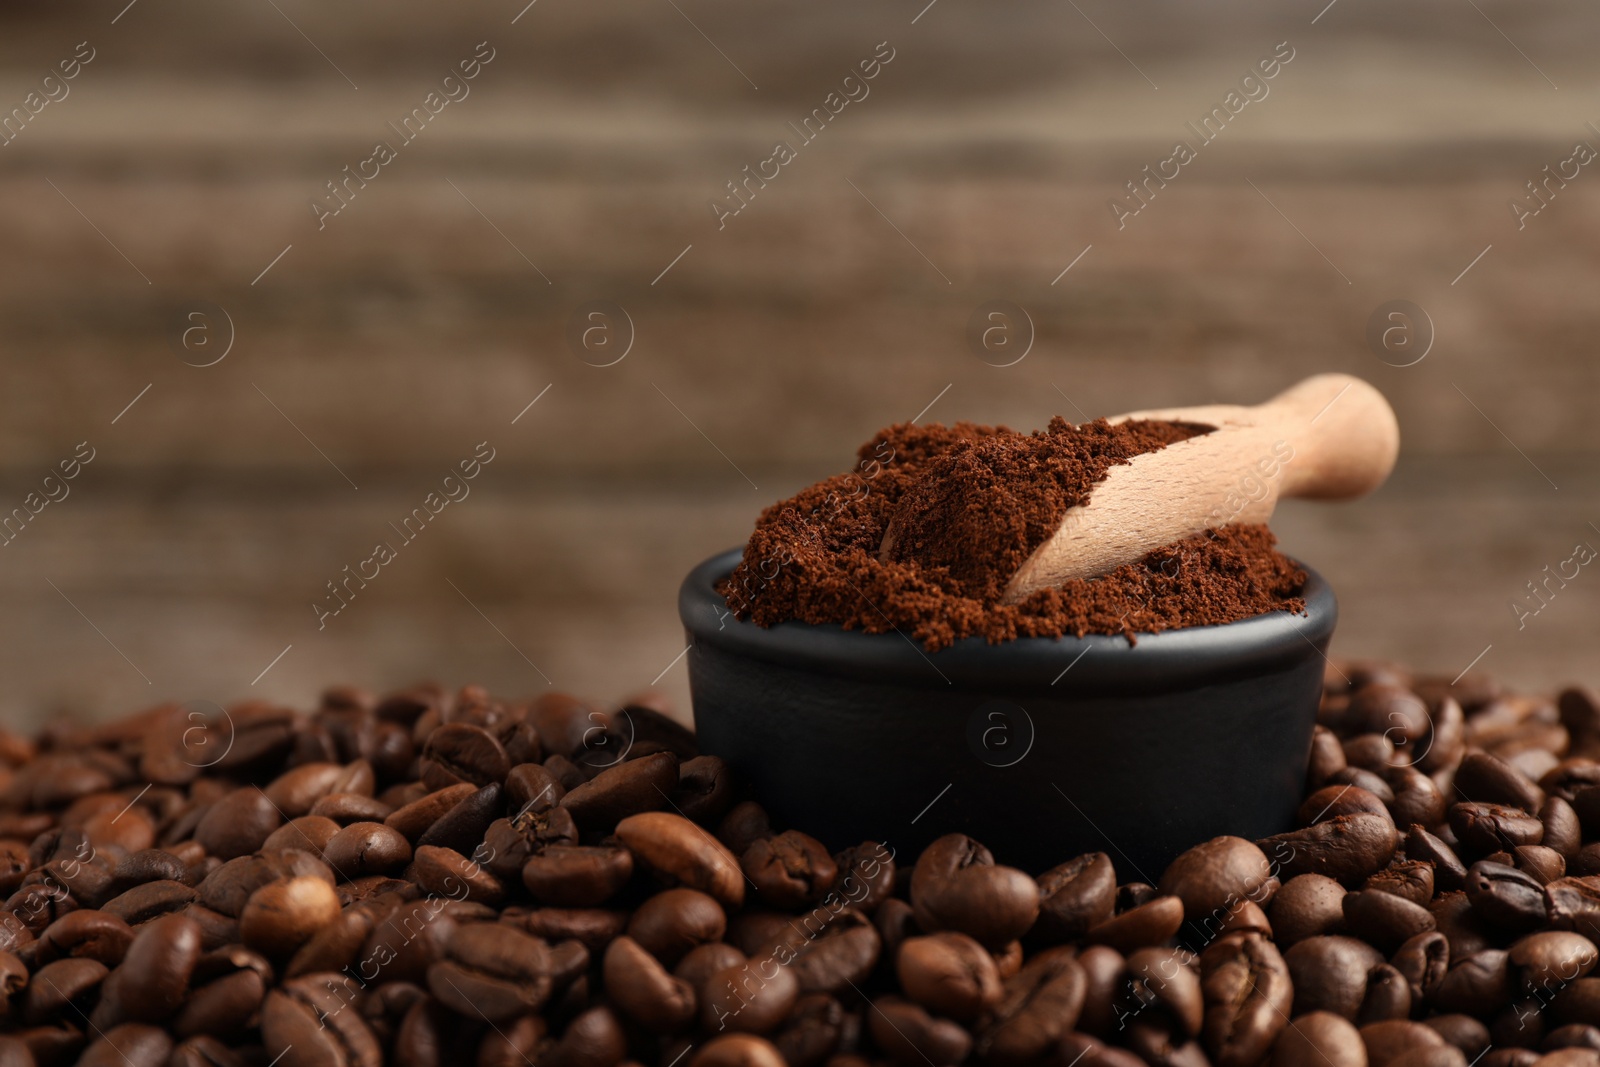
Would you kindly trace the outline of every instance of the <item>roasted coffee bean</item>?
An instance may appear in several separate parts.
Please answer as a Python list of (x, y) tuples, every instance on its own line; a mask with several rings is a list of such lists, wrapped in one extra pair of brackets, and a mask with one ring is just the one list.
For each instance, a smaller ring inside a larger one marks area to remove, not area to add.
[(1504, 849), (1508, 850), (1518, 845), (1538, 844), (1542, 838), (1543, 825), (1538, 818), (1518, 808), (1490, 803), (1473, 803), (1463, 802), (1451, 805), (1449, 816), (1450, 826), (1463, 845), (1481, 854)]
[(1435, 918), (1425, 907), (1397, 895), (1376, 890), (1365, 890), (1345, 895), (1343, 902), (1346, 929), (1349, 933), (1366, 941), (1384, 952), (1392, 952), (1412, 937), (1435, 929)]
[(1600, 956), (1593, 942), (1580, 934), (1562, 931), (1545, 931), (1523, 937), (1511, 946), (1508, 953), (1508, 962), (1514, 970), (1513, 979), (1522, 992), (1535, 997), (1552, 996), (1567, 984), (1590, 973)]
[(1241, 838), (1224, 836), (1214, 838), (1179, 855), (1168, 867), (1162, 877), (1159, 889), (1162, 894), (1177, 896), (1183, 903), (1185, 915), (1191, 923), (1200, 923), (1209, 919), (1220, 921), (1247, 900), (1253, 901), (1261, 895), (1272, 873), (1266, 857), (1256, 845)]
[(1496, 949), (1486, 949), (1454, 962), (1431, 996), (1431, 1003), (1436, 1009), (1446, 1012), (1459, 1012), (1487, 1018), (1511, 1003), (1513, 993), (1507, 952)]
[(707, 980), (717, 972), (746, 962), (746, 954), (734, 946), (721, 941), (710, 941), (697, 945), (682, 955), (673, 968), (674, 976), (683, 979), (698, 991), (702, 990)]
[(930, 1011), (964, 1022), (970, 1022), (999, 1002), (1001, 994), (1000, 978), (993, 957), (976, 941), (964, 934), (952, 931), (908, 938), (901, 946), (895, 964), (897, 976), (905, 993)]
[(1419, 1004), (1428, 999), (1448, 969), (1450, 958), (1449, 942), (1443, 934), (1436, 932), (1417, 934), (1400, 947), (1392, 958), (1392, 964), (1407, 981), (1413, 1003)]
[(1461, 703), (1451, 695), (1443, 695), (1432, 702), (1432, 728), (1423, 748), (1414, 761), (1418, 768), (1430, 775), (1455, 768), (1459, 763), (1465, 751), (1465, 720)]
[(677, 888), (664, 891), (646, 900), (627, 922), (627, 934), (668, 967), (673, 966), (694, 948), (703, 944), (720, 941), (726, 929), (726, 915), (716, 900), (707, 894), (691, 889)]
[(1305, 940), (1291, 947), (1284, 955), (1294, 989), (1294, 1016), (1309, 1012), (1328, 1011), (1349, 1020), (1357, 1018), (1365, 994), (1368, 971), (1384, 961), (1383, 955), (1371, 946), (1352, 938), (1340, 936), (1321, 936)]
[(309, 815), (322, 817), (340, 825), (363, 821), (384, 821), (395, 810), (393, 806), (375, 797), (352, 793), (332, 793), (316, 801), (311, 807)]
[(793, 1008), (800, 995), (799, 983), (791, 969), (782, 965), (778, 958), (768, 955), (718, 971), (708, 979), (703, 990), (699, 1024), (708, 1032), (731, 1031), (767, 1035), (777, 1029)]
[(43, 966), (32, 976), (22, 1000), (21, 1015), (23, 1021), (35, 1025), (52, 1021), (70, 1014), (76, 1019), (86, 1005), (91, 1004), (108, 972), (107, 967), (99, 961), (87, 958), (66, 958)]
[(834, 885), (838, 872), (832, 856), (820, 841), (796, 831), (788, 831), (755, 842), (742, 855), (741, 864), (744, 874), (762, 900), (769, 905), (790, 910), (797, 910), (818, 902)]
[(994, 865), (993, 856), (980, 844), (965, 835), (951, 834), (941, 838), (926, 848), (914, 868), (910, 884), (911, 900), (919, 926), (928, 931), (952, 929), (967, 933), (991, 948), (998, 948), (1022, 935), (1032, 926), (1039, 912), (1039, 892), (1035, 881), (1017, 869)]
[[(746, 1033), (732, 1033), (719, 1036), (703, 1045), (688, 1062), (687, 1067), (785, 1067), (785, 1062), (778, 1051), (770, 1042)], [(558, 1063), (554, 1067), (576, 1067), (565, 1063)]]
[(457, 804), (437, 819), (415, 842), (417, 848), (431, 846), (447, 848), (469, 856), (483, 840), (488, 827), (500, 816), (503, 790), (499, 784), (491, 782), (461, 799)]
[(171, 1036), (159, 1027), (135, 1023), (118, 1025), (100, 1034), (89, 1046), (77, 1062), (82, 1067), (165, 1067), (173, 1047)]
[(1157, 896), (1091, 928), (1086, 937), (1091, 943), (1108, 945), (1122, 952), (1130, 952), (1141, 947), (1164, 944), (1176, 935), (1183, 923), (1184, 913), (1181, 900), (1174, 896)]
[[(308, 814), (316, 802), (331, 793), (349, 791), (341, 787), (351, 776), (341, 764), (333, 762), (310, 762), (298, 766), (279, 776), (261, 791), (286, 819), (291, 819)], [(373, 781), (370, 765), (365, 770), (365, 792), (370, 793)]]
[(696, 992), (690, 984), (671, 975), (651, 954), (630, 938), (624, 936), (613, 941), (604, 953), (603, 978), (607, 992), (622, 1011), (648, 1030), (657, 1033), (674, 1033), (686, 1026), (694, 1018), (696, 1007)]
[(1445, 819), (1448, 809), (1448, 801), (1433, 779), (1411, 767), (1397, 767), (1390, 770), (1388, 775), (1395, 798), (1388, 803), (1389, 812), (1398, 828), (1413, 825), (1437, 825)]
[(167, 1067), (246, 1067), (245, 1061), (241, 1055), (218, 1040), (207, 1035), (197, 1035), (175, 1045), (167, 1061)]
[(1362, 813), (1338, 816), (1303, 829), (1256, 842), (1270, 860), (1278, 864), (1278, 877), (1286, 880), (1305, 873), (1325, 874), (1347, 886), (1355, 886), (1388, 863), (1394, 853), (1398, 838), (1389, 816)]
[(1204, 1003), (1202, 1043), (1219, 1067), (1237, 1067), (1261, 1063), (1289, 1017), (1294, 995), (1288, 966), (1272, 942), (1256, 935), (1232, 935), (1215, 942), (1200, 956), (1201, 986)]
[[(1075, 1028), (1087, 991), (1087, 976), (1069, 948), (1061, 947), (1045, 950), (1026, 963), (1018, 973), (1004, 982), (1000, 999), (977, 1038), (976, 1051), (987, 1062), (1000, 1065), (1031, 1063), (1058, 1044), (1063, 1035)], [(1198, 979), (1194, 979), (1194, 998), (1198, 1009)]]
[(1473, 911), (1491, 925), (1510, 932), (1527, 931), (1545, 923), (1548, 919), (1545, 889), (1537, 879), (1512, 867), (1482, 860), (1470, 869), (1466, 884), (1466, 892)]
[(329, 840), (340, 830), (341, 824), (328, 817), (314, 814), (297, 818), (276, 829), (264, 842), (263, 849), (298, 849), (320, 857)]
[(1287, 881), (1274, 897), (1268, 909), (1275, 941), (1285, 948), (1307, 938), (1340, 932), (1344, 923), (1342, 903), (1346, 891), (1335, 879), (1320, 874), (1302, 874)]
[(1127, 1041), (1128, 1047), (1147, 1063), (1160, 1065), (1164, 1067), (1206, 1067), (1208, 1061), (1198, 1043), (1193, 1041), (1183, 1041), (1175, 1036), (1165, 1027), (1156, 1023), (1136, 1022), (1128, 1026)]
[(361, 947), (356, 975), (362, 982), (408, 981), (419, 985), (425, 983), (430, 966), (445, 955), (445, 945), (457, 935), (457, 922), (446, 909), (446, 902), (436, 898), (402, 905), (376, 918), (368, 938)]
[(552, 773), (536, 761), (515, 765), (508, 774), (504, 783), (505, 795), (513, 813), (536, 812), (544, 811), (557, 806), (567, 791)]
[(323, 973), (292, 979), (268, 994), (262, 1010), (261, 1033), (268, 1057), (285, 1056), (296, 1049), (297, 1062), (335, 1067), (380, 1067), (383, 1052), (354, 1004), (360, 988), (344, 975)]
[(968, 1032), (949, 1020), (935, 1018), (917, 1004), (896, 996), (884, 996), (875, 1001), (868, 1016), (869, 1028), (878, 1047), (895, 1063), (905, 1067), (931, 1064), (935, 1067), (952, 1067), (963, 1062), (972, 1050), (972, 1038)]
[(1033, 936), (1050, 943), (1059, 943), (1082, 938), (1090, 928), (1112, 918), (1116, 892), (1115, 869), (1106, 853), (1088, 853), (1047, 871), (1037, 879), (1041, 898), (1039, 915), (1032, 932)]
[(630, 916), (626, 912), (600, 909), (571, 909), (539, 908), (526, 915), (525, 924), (528, 932), (551, 943), (577, 941), (591, 951), (598, 951), (627, 928)]
[(1582, 846), (1582, 830), (1576, 813), (1569, 802), (1557, 796), (1550, 796), (1539, 809), (1538, 815), (1544, 827), (1542, 844), (1553, 849), (1569, 862), (1575, 857)]
[(482, 1017), (496, 1023), (539, 1008), (552, 990), (552, 981), (545, 943), (502, 924), (475, 924), (461, 925), (445, 943), (443, 957), (427, 967), (427, 986), (439, 1001), (459, 1014)]
[(38, 938), (35, 959), (42, 964), (66, 956), (95, 959), (109, 968), (121, 963), (135, 933), (121, 917), (105, 911), (80, 910), (62, 917), (45, 929)]
[(316, 933), (337, 919), (341, 910), (338, 896), (331, 885), (316, 877), (301, 876), (268, 883), (251, 895), (239, 917), (239, 931), (244, 943), (273, 958), (285, 959)]
[(1145, 1062), (1128, 1050), (1106, 1045), (1098, 1039), (1083, 1033), (1069, 1033), (1063, 1037), (1058, 1055), (1066, 1062), (1081, 1067), (1145, 1067)]
[(1544, 799), (1543, 791), (1509, 763), (1485, 752), (1474, 752), (1465, 756), (1456, 770), (1454, 784), (1460, 795), (1468, 800), (1518, 808), (1530, 814), (1538, 811)]
[(329, 840), (322, 853), (329, 865), (346, 880), (376, 874), (387, 874), (399, 871), (412, 859), (412, 847), (403, 834), (385, 824), (368, 822), (352, 824), (343, 828)]
[(187, 870), (186, 864), (175, 854), (164, 849), (151, 848), (129, 854), (118, 861), (112, 872), (113, 878), (110, 891), (114, 897), (145, 883), (162, 880), (185, 881)]
[(800, 997), (789, 1019), (770, 1040), (790, 1067), (816, 1067), (839, 1047), (844, 1032), (845, 1012), (839, 1000), (826, 994), (813, 994)]
[(533, 1062), (547, 1035), (547, 1026), (544, 1020), (536, 1016), (523, 1016), (503, 1028), (492, 1030), (484, 1035), (477, 1054), (477, 1067), (524, 1067)]
[(1368, 878), (1364, 886), (1365, 890), (1387, 892), (1424, 907), (1431, 901), (1434, 895), (1434, 866), (1430, 863), (1412, 860), (1398, 861)]
[(1477, 1060), (1489, 1048), (1491, 1041), (1487, 1027), (1477, 1020), (1462, 1014), (1435, 1015), (1424, 1020), (1424, 1024), (1439, 1033), (1446, 1043), (1455, 1047), (1471, 1060)]
[(263, 1003), (271, 976), (250, 968), (243, 968), (218, 978), (194, 990), (171, 1023), (172, 1031), (181, 1037), (190, 1037), (201, 1034), (236, 1039), (247, 1033)]
[(1421, 1050), (1445, 1048), (1446, 1042), (1437, 1032), (1419, 1023), (1406, 1020), (1391, 1020), (1362, 1026), (1360, 1034), (1367, 1051), (1369, 1064), (1387, 1065)]
[(1397, 761), (1396, 747), (1391, 737), (1382, 732), (1371, 732), (1347, 738), (1342, 744), (1348, 764), (1377, 773)]
[(833, 855), (837, 876), (833, 891), (861, 911), (871, 915), (892, 896), (896, 886), (897, 870), (893, 853), (884, 843), (868, 841)]
[(126, 1021), (158, 1023), (168, 1019), (181, 1004), (187, 993), (190, 976), (202, 950), (199, 925), (182, 912), (163, 916), (141, 926), (129, 946), (122, 963), (107, 978), (100, 1002), (92, 1016), (92, 1023), (103, 1030)]
[(757, 840), (774, 834), (765, 809), (753, 801), (744, 801), (733, 806), (719, 823), (716, 832), (716, 837), (738, 856)]
[(866, 981), (878, 961), (882, 945), (880, 936), (868, 917), (857, 909), (847, 908), (834, 915), (829, 908), (819, 907), (801, 918), (781, 936), (762, 947), (760, 954), (772, 954), (794, 972), (802, 995), (814, 993), (842, 994)]
[[(1156, 1007), (1160, 1016), (1185, 1040), (1199, 1035), (1203, 1023), (1204, 1001), (1200, 978), (1194, 966), (1197, 958), (1188, 951), (1163, 948), (1146, 948), (1131, 954), (1127, 960), (1128, 989), (1132, 1005), (1132, 1014), (1137, 1016), (1147, 1007)], [(1141, 1017), (1140, 1022), (1157, 1022), (1147, 1017)]]
[(1404, 841), (1404, 851), (1410, 860), (1428, 862), (1434, 864), (1434, 879), (1436, 891), (1451, 892), (1465, 888), (1466, 868), (1450, 845), (1421, 826), (1411, 825)]
[(439, 819), (468, 797), (477, 792), (477, 787), (467, 782), (459, 782), (426, 794), (399, 807), (383, 820), (384, 825), (396, 830), (410, 841), (416, 841)]
[(219, 867), (197, 885), (200, 905), (235, 919), (241, 912), (250, 895), (267, 883), (284, 877), (319, 876), (333, 885), (334, 876), (327, 864), (312, 854), (300, 850), (288, 849), (237, 858)]
[(1077, 956), (1086, 976), (1085, 1002), (1078, 1023), (1078, 1029), (1098, 1037), (1107, 1038), (1120, 1028), (1119, 1023), (1121, 1011), (1118, 1002), (1124, 991), (1126, 979), (1126, 961), (1122, 954), (1107, 946), (1089, 946)]
[(739, 907), (744, 901), (745, 882), (739, 863), (728, 849), (688, 819), (668, 812), (646, 812), (624, 818), (615, 828), (616, 838), (635, 855), (635, 861), (660, 879), (706, 892), (728, 907)]
[(1329, 777), (1347, 765), (1342, 748), (1336, 735), (1325, 726), (1319, 725), (1314, 729), (1307, 778), (1307, 792), (1312, 792), (1326, 784)]
[[(1328, 785), (1307, 797), (1297, 813), (1297, 821), (1307, 827), (1342, 815), (1370, 814), (1389, 819), (1390, 815), (1386, 801), (1393, 801), (1393, 792), (1379, 779), (1372, 790), (1356, 784), (1336, 782)], [(1377, 778), (1372, 772), (1358, 772), (1370, 779)]]
[(522, 881), (537, 901), (557, 907), (602, 904), (616, 894), (634, 874), (634, 855), (625, 849), (606, 846), (554, 845), (529, 858), (522, 870)]
[(1421, 698), (1402, 686), (1385, 684), (1369, 684), (1352, 692), (1344, 720), (1344, 729), (1356, 733), (1378, 733), (1388, 737), (1397, 744), (1420, 741), (1426, 736), (1432, 725), (1427, 706)]
[(692, 820), (703, 825), (715, 825), (733, 805), (737, 797), (731, 768), (719, 756), (703, 755), (687, 759), (680, 764), (678, 787), (672, 802), (680, 812)]
[(608, 829), (627, 816), (666, 808), (679, 782), (679, 760), (670, 752), (661, 752), (621, 763), (603, 770), (592, 779), (565, 794), (560, 803), (570, 812), (580, 829)]
[(482, 849), (486, 854), (482, 862), (502, 883), (513, 885), (520, 881), (523, 868), (531, 857), (552, 846), (578, 845), (580, 834), (569, 813), (563, 808), (554, 808), (539, 812), (525, 812), (512, 819), (496, 819), (485, 833)]
[(542, 765), (550, 775), (554, 777), (564, 791), (570, 791), (585, 783), (589, 776), (584, 770), (562, 754), (548, 755)]
[(1365, 1067), (1369, 1062), (1360, 1033), (1352, 1023), (1339, 1015), (1325, 1011), (1316, 1011), (1296, 1016), (1277, 1038), (1273, 1047), (1272, 1067), (1301, 1067), (1326, 1061), (1332, 1067)]
[(1546, 884), (1545, 889), (1549, 922), (1554, 929), (1578, 932), (1593, 941), (1600, 938), (1600, 881), (1592, 878), (1561, 878)]
[(100, 910), (116, 916), (131, 925), (136, 925), (166, 913), (183, 909), (198, 898), (197, 890), (177, 880), (158, 880), (144, 883), (106, 901)]
[(507, 893), (503, 884), (492, 874), (478, 863), (449, 848), (419, 845), (415, 851), (411, 876), (425, 893), (491, 905), (499, 905)]
[(511, 767), (510, 759), (498, 740), (484, 728), (464, 723), (446, 723), (431, 732), (423, 749), (421, 766), (424, 782), (433, 790), (464, 782), (479, 787), (489, 784), (503, 782)]
[(250, 854), (262, 848), (267, 838), (284, 821), (279, 811), (258, 787), (245, 787), (234, 791), (212, 805), (194, 829), (194, 838), (212, 855), (225, 860)]
[(1407, 1018), (1412, 1014), (1413, 1002), (1408, 981), (1398, 969), (1389, 964), (1379, 964), (1368, 973), (1367, 987), (1357, 1019), (1358, 1025), (1364, 1027), (1372, 1023)]
[(1566, 864), (1559, 852), (1542, 845), (1517, 846), (1512, 852), (1514, 864), (1518, 869), (1526, 872), (1544, 885), (1563, 877), (1566, 872)]
[(1449, 940), (1451, 959), (1463, 957), (1492, 946), (1492, 942), (1500, 937), (1500, 933), (1473, 908), (1467, 894), (1463, 891), (1439, 896), (1429, 904), (1429, 909), (1435, 916), (1437, 929)]

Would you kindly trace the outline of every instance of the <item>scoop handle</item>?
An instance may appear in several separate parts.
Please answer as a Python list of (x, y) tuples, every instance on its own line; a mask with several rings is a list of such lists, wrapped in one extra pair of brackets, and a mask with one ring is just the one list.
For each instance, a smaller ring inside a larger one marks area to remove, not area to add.
[(1223, 428), (1250, 428), (1256, 440), (1282, 441), (1293, 449), (1293, 461), (1285, 464), (1277, 495), (1312, 499), (1342, 499), (1360, 496), (1378, 487), (1392, 471), (1399, 449), (1399, 425), (1392, 409), (1378, 389), (1354, 376), (1330, 373), (1310, 376), (1260, 405), (1250, 407), (1217, 405), (1132, 412), (1109, 420), (1156, 419), (1203, 423)]

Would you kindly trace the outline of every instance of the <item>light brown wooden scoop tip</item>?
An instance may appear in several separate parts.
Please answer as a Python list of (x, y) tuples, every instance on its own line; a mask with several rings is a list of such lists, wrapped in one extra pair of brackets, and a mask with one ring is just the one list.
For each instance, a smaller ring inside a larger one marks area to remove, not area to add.
[(1342, 500), (1371, 492), (1387, 478), (1398, 456), (1399, 426), (1387, 401), (1372, 385), (1346, 374), (1325, 374), (1308, 378), (1264, 403), (1253, 407), (1218, 405), (1133, 412), (1110, 420), (1154, 419), (1208, 424), (1216, 429), (1114, 467), (1092, 490), (1088, 504), (1068, 510), (1055, 534), (1031, 554), (1010, 581), (1002, 601), (1012, 604), (1070, 579), (1096, 577), (1187, 536), (1231, 523), (1265, 523), (1281, 496)]

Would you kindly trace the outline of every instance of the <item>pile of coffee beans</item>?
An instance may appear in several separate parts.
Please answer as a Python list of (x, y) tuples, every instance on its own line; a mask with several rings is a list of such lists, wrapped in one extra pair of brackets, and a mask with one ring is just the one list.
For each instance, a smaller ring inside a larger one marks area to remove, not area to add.
[(1552, 700), (1504, 693), (1489, 678), (1415, 679), (1393, 664), (1349, 663), (1330, 668), (1297, 829), (1259, 842), (1217, 837), (1178, 856), (1155, 884), (1122, 883), (1108, 854), (1079, 855), (1036, 877), (999, 863), (978, 840), (950, 834), (911, 858), (871, 841), (834, 853), (801, 828), (776, 827), (721, 760), (697, 753), (693, 735), (646, 701), (607, 711), (561, 695), (521, 705), (425, 685), (378, 699), (351, 689), (330, 690), (311, 714), (255, 703), (223, 708), (165, 706), (99, 727), (56, 726), (34, 741), (0, 732), (0, 1066), (79, 1064), (115, 1067), (436, 1067), (948, 1067), (968, 1061), (1005, 1067), (1367, 1067), (1600, 1067), (1600, 702), (1578, 689)]

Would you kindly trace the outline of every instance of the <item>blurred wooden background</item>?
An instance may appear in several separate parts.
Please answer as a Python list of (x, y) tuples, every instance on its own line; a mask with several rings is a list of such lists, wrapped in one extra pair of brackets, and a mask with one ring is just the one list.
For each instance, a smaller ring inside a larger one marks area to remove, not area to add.
[[(1600, 275), (1600, 177), (1583, 170), (1520, 232), (1506, 202), (1583, 140), (1597, 146), (1592, 9), (1569, 0), (1528, 8), (1505, 2), (1139, 4), (951, 0), (785, 6), (711, 0), (311, 5), (298, 0), (75, 2), (0, 4), (0, 117), (85, 40), (96, 58), (0, 152), (0, 513), (16, 506), (85, 439), (97, 458), (0, 553), (0, 718), (112, 715), (155, 700), (265, 695), (303, 703), (336, 680), (382, 688), (426, 676), (522, 695), (554, 685), (610, 700), (652, 683), (687, 704), (674, 589), (692, 563), (745, 537), (759, 507), (843, 466), (878, 426), (919, 414), (1040, 427), (1050, 418), (1210, 400), (1256, 401), (1320, 369), (1363, 374), (1389, 393), (1402, 418), (1404, 461), (1391, 485), (1356, 505), (1285, 505), (1276, 524), (1285, 545), (1333, 579), (1344, 606), (1339, 652), (1400, 657), (1450, 677), (1472, 663), (1539, 687), (1600, 677), (1592, 651), (1600, 578), (1584, 571), (1520, 631), (1510, 602), (1582, 540), (1600, 546), (1595, 288)], [(497, 458), (350, 606), (319, 631), (311, 604), (485, 439)], [(1106, 206), (1284, 40), (1295, 59), (1122, 231)], [(708, 205), (886, 40), (895, 54), (869, 88), (720, 231)], [(486, 40), (495, 59), (320, 232), (308, 205)], [(1024, 306), (1038, 335), (1020, 364), (995, 368), (967, 349), (967, 319), (993, 298)], [(1400, 297), (1426, 308), (1436, 337), (1416, 366), (1389, 367), (1364, 340), (1372, 310)], [(574, 310), (594, 299), (625, 307), (637, 336), (620, 364), (589, 366), (564, 339)], [(198, 300), (225, 308), (236, 342), (216, 366), (185, 366), (169, 338)]]

